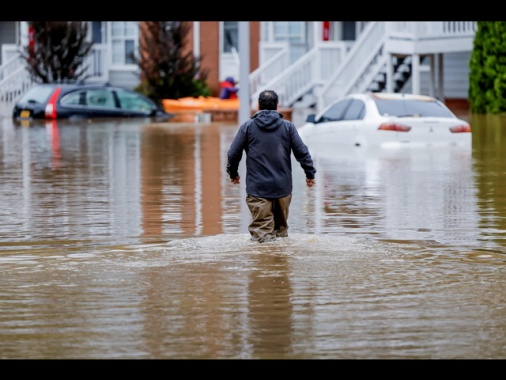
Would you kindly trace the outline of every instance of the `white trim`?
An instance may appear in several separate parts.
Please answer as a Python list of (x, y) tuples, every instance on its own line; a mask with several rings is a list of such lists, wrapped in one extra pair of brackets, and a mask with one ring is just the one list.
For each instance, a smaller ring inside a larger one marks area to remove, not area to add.
[(200, 57), (200, 22), (198, 21), (194, 21), (193, 24), (193, 49), (194, 57)]
[[(228, 52), (224, 52), (224, 22), (220, 20), (219, 25), (219, 39), (218, 43), (219, 49), (219, 81), (223, 81), (226, 77), (231, 76), (237, 79), (239, 76), (239, 66), (240, 64), (237, 51)], [(239, 21), (238, 23), (238, 30), (239, 28)]]
[(19, 40), (19, 44), (22, 46), (28, 46), (28, 30), (29, 26), (27, 21), (21, 21), (20, 24), (20, 28), (19, 33), (20, 31)]

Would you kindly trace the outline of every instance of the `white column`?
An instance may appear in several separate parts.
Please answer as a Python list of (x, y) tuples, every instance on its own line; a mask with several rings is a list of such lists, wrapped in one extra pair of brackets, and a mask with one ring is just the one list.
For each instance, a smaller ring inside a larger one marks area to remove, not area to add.
[(238, 39), (240, 65), (239, 72), (239, 84), (240, 82), (239, 91), (239, 109), (238, 120), (239, 124), (244, 123), (250, 116), (251, 109), (250, 98), (250, 87), (249, 83), (250, 65), (249, 23), (249, 22), (240, 21), (238, 27), (238, 33), (239, 41)]
[(200, 57), (200, 22), (198, 21), (194, 21), (193, 24), (193, 47), (194, 57)]
[[(239, 125), (245, 122), (250, 116), (251, 109), (250, 90), (249, 78), (250, 70), (250, 55), (249, 32), (249, 22), (240, 21), (238, 27), (239, 66), (239, 106), (238, 121)], [(251, 216), (245, 201), (246, 193), (245, 182), (246, 184), (245, 152), (239, 166), (239, 173), (241, 177), (241, 199), (243, 200), (241, 203), (241, 224), (247, 231), (247, 226), (249, 225)]]
[(412, 55), (412, 93), (415, 94), (419, 94), (420, 92), (420, 58), (419, 54), (416, 54)]
[(19, 21), (20, 30), (19, 41), (17, 41), (20, 45), (25, 47), (26, 46), (28, 45), (28, 34), (29, 22), (25, 21), (21, 21), (20, 23)]
[(386, 92), (390, 93), (394, 92), (393, 77), (394, 73), (393, 64), (393, 58), (392, 54), (388, 53), (387, 54), (387, 60), (386, 79), (385, 77), (386, 83)]
[(430, 71), (429, 76), (430, 74), (429, 89), (429, 95), (437, 97), (437, 95), (435, 92), (435, 77), (436, 73), (435, 66), (435, 56), (436, 55), (433, 54), (429, 55), (430, 65)]
[(314, 21), (309, 23), (310, 24), (312, 28), (313, 40), (313, 47), (317, 46), (321, 43), (322, 39), (322, 21)]

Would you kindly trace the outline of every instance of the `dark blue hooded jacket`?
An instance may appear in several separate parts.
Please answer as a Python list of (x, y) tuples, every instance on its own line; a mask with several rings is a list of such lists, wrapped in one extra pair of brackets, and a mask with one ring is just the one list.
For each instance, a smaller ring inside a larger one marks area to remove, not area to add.
[(308, 179), (314, 179), (316, 171), (312, 158), (307, 147), (302, 141), (294, 124), (284, 119), (278, 111), (272, 110), (262, 110), (255, 113), (249, 120), (242, 124), (231, 145), (228, 154), (227, 172), (232, 179), (238, 176), (238, 167), (244, 151), (246, 152), (246, 193), (253, 196), (263, 198), (279, 198), (284, 197), (292, 193), (293, 186), (292, 181), (291, 152), (300, 164)]

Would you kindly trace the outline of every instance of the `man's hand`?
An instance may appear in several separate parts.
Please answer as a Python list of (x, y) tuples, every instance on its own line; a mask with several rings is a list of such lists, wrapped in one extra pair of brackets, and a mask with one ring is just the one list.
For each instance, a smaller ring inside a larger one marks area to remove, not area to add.
[(234, 184), (239, 184), (240, 182), (240, 177), (239, 175), (236, 177), (231, 179), (231, 182)]
[(306, 183), (308, 187), (311, 187), (315, 185), (315, 179), (307, 179), (306, 177)]

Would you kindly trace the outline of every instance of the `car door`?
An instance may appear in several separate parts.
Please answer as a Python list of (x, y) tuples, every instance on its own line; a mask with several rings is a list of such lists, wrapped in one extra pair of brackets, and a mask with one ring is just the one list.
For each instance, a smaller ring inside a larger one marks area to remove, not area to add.
[(338, 101), (322, 114), (314, 128), (314, 135), (318, 137), (322, 142), (327, 142), (331, 141), (336, 144), (343, 144), (347, 145), (352, 144), (353, 139), (356, 132), (354, 128), (354, 124), (348, 120), (344, 120), (344, 116), (349, 106), (354, 100), (350, 98), (346, 98)]
[(122, 113), (126, 117), (146, 117), (153, 116), (157, 108), (155, 104), (149, 99), (137, 92), (131, 91), (124, 89), (115, 89), (115, 93), (117, 101)]
[(85, 105), (84, 109), (85, 111), (86, 117), (91, 117), (96, 118), (107, 117), (122, 116), (121, 111), (117, 106), (115, 99), (114, 94), (112, 90), (107, 88), (92, 88), (90, 89), (86, 89), (85, 101)]
[(368, 137), (364, 127), (363, 118), (365, 114), (365, 105), (363, 101), (359, 99), (353, 99), (349, 104), (344, 113), (341, 124), (342, 124), (343, 128), (347, 133), (345, 137), (350, 144), (354, 146), (359, 146), (363, 145)]

